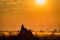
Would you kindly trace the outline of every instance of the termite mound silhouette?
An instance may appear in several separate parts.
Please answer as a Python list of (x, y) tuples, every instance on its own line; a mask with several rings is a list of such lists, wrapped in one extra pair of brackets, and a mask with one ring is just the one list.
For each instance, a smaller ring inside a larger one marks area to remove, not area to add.
[(25, 25), (21, 25), (21, 30), (18, 35), (18, 39), (21, 38), (21, 40), (38, 40), (38, 38), (33, 35), (31, 31), (32, 30), (28, 30), (23, 26)]

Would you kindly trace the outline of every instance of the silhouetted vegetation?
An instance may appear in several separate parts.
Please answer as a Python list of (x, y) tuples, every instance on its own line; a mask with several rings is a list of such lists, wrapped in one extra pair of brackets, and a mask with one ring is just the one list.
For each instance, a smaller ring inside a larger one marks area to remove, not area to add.
[[(27, 30), (26, 27), (25, 29), (23, 24), (21, 27), (21, 30), (17, 36), (15, 36), (11, 35), (7, 37), (3, 34), (0, 38), (0, 40), (60, 40), (60, 36), (57, 36), (53, 34), (57, 31), (55, 29), (50, 36), (46, 36), (42, 37), (34, 36), (31, 31), (32, 30)], [(12, 32), (9, 33), (12, 34)]]

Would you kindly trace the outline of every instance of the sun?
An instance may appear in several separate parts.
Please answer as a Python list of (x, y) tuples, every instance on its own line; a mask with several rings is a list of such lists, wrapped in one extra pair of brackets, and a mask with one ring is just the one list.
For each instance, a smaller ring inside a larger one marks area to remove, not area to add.
[(45, 4), (45, 0), (36, 0), (36, 3), (39, 4)]

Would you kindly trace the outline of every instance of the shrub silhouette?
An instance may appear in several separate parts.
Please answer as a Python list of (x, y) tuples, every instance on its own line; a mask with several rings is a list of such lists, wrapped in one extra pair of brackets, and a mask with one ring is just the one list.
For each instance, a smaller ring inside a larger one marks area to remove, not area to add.
[[(42, 37), (38, 37), (33, 35), (31, 31), (32, 30), (28, 30), (23, 26), (25, 25), (21, 25), (21, 29), (18, 35), (17, 36), (9, 35), (11, 36), (7, 37), (3, 34), (4, 35), (0, 37), (0, 40), (60, 40), (60, 36), (56, 36), (53, 34), (57, 31), (54, 30), (51, 35), (47, 37), (48, 36)], [(11, 34), (11, 32), (9, 33)]]

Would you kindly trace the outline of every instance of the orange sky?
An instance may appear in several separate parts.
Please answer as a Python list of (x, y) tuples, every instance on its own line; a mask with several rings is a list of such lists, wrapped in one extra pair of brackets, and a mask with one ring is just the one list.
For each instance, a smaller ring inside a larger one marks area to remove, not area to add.
[(27, 27), (25, 28), (31, 29), (36, 31), (43, 30), (49, 30), (60, 29), (59, 26), (60, 28), (60, 1), (59, 3), (60, 0), (47, 0), (46, 3), (47, 4), (41, 5), (36, 4), (35, 0), (24, 0), (20, 1), (22, 0), (17, 0), (13, 1), (13, 0), (4, 1), (0, 0), (0, 29), (3, 30), (19, 30), (22, 23), (23, 24)]

